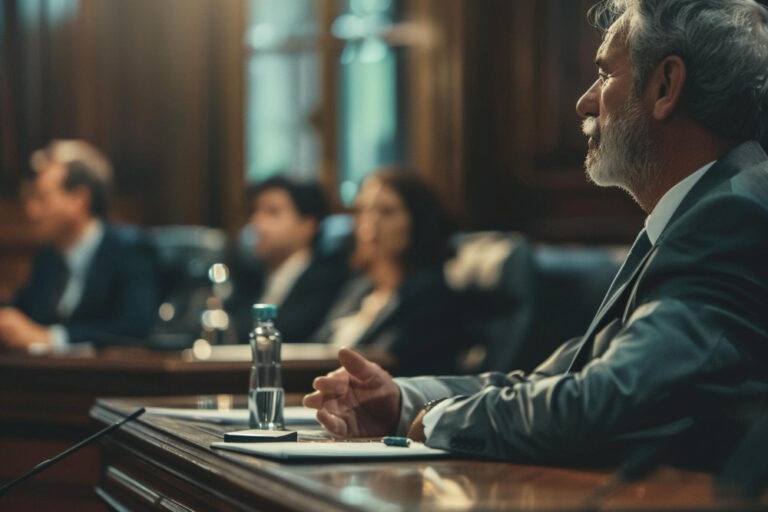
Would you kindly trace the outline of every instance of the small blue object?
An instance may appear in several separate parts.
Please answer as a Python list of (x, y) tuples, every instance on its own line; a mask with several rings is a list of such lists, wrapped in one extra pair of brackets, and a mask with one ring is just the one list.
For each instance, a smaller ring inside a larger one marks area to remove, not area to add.
[(388, 436), (382, 438), (382, 442), (387, 446), (400, 447), (409, 447), (411, 440), (405, 437), (398, 437)]
[(277, 318), (277, 314), (278, 310), (277, 306), (270, 304), (253, 304), (253, 316), (255, 321), (262, 320), (273, 320)]

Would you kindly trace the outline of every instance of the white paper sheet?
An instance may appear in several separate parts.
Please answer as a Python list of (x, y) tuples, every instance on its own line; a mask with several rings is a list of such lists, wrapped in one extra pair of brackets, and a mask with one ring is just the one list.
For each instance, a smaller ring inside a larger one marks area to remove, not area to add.
[[(211, 409), (146, 407), (146, 414), (208, 422), (220, 424), (247, 424), (249, 417), (248, 409)], [(312, 426), (319, 425), (316, 419), (316, 410), (299, 406), (284, 407), (284, 421), (286, 426)]]
[(287, 442), (265, 443), (238, 443), (216, 442), (212, 443), (212, 448), (248, 454), (261, 457), (286, 461), (314, 461), (348, 459), (391, 459), (438, 458), (450, 455), (447, 451), (431, 448), (421, 443), (412, 442), (409, 447), (393, 447), (377, 441), (368, 442), (362, 441), (340, 441), (336, 442)]

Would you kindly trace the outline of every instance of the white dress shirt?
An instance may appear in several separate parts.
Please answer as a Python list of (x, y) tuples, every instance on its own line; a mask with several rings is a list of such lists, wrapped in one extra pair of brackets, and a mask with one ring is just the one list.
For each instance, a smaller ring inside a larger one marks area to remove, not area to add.
[[(673, 186), (665, 193), (645, 220), (645, 229), (651, 244), (655, 245), (676, 210), (693, 187), (712, 166), (716, 161), (712, 161), (691, 174)], [(436, 405), (423, 417), (423, 422), (425, 437), (429, 437), (444, 411), (453, 403), (453, 399), (446, 399)], [(407, 389), (407, 380), (396, 380), (401, 392), (402, 399), (401, 414), (401, 419), (413, 417), (416, 410), (416, 404), (409, 403), (408, 396), (414, 396), (413, 391)], [(435, 397), (444, 392), (445, 397), (450, 395), (449, 387), (435, 381)], [(405, 425), (398, 425), (399, 430)]]
[(655, 245), (674, 213), (687, 195), (694, 186), (709, 169), (714, 165), (715, 160), (702, 167), (679, 182), (669, 189), (659, 201), (645, 221), (645, 226), (646, 232), (652, 245)]
[(264, 292), (260, 298), (261, 303), (279, 306), (283, 303), (299, 278), (309, 266), (311, 262), (311, 252), (307, 249), (303, 249), (293, 254), (274, 271), (267, 278)]

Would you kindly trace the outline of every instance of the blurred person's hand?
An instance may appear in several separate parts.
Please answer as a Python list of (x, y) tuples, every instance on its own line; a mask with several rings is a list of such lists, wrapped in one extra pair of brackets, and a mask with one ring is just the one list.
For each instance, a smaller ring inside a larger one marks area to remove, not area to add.
[(7, 307), (0, 309), (0, 344), (12, 350), (27, 351), (32, 344), (42, 345), (50, 345), (49, 333), (47, 328), (36, 323), (20, 311), (14, 308)]
[(377, 437), (391, 434), (395, 431), (399, 417), (400, 403), (400, 391), (390, 374), (377, 365), (350, 349), (342, 348), (339, 353), (340, 368), (314, 380), (313, 387), (316, 391), (305, 396), (303, 401), (304, 405), (318, 410), (317, 419), (331, 434), (344, 437)]

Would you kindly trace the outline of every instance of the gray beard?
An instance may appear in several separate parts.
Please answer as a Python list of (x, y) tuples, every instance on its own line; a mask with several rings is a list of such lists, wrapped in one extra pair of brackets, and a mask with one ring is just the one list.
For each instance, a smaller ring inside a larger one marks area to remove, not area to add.
[(596, 147), (588, 151), (585, 161), (585, 167), (589, 179), (597, 185), (605, 187), (616, 186), (626, 190), (635, 198), (643, 196), (658, 184), (658, 165), (653, 162), (653, 149), (648, 127), (639, 100), (632, 95), (609, 121), (607, 129), (600, 126), (596, 118), (587, 118), (583, 124), (583, 132), (595, 141)]

